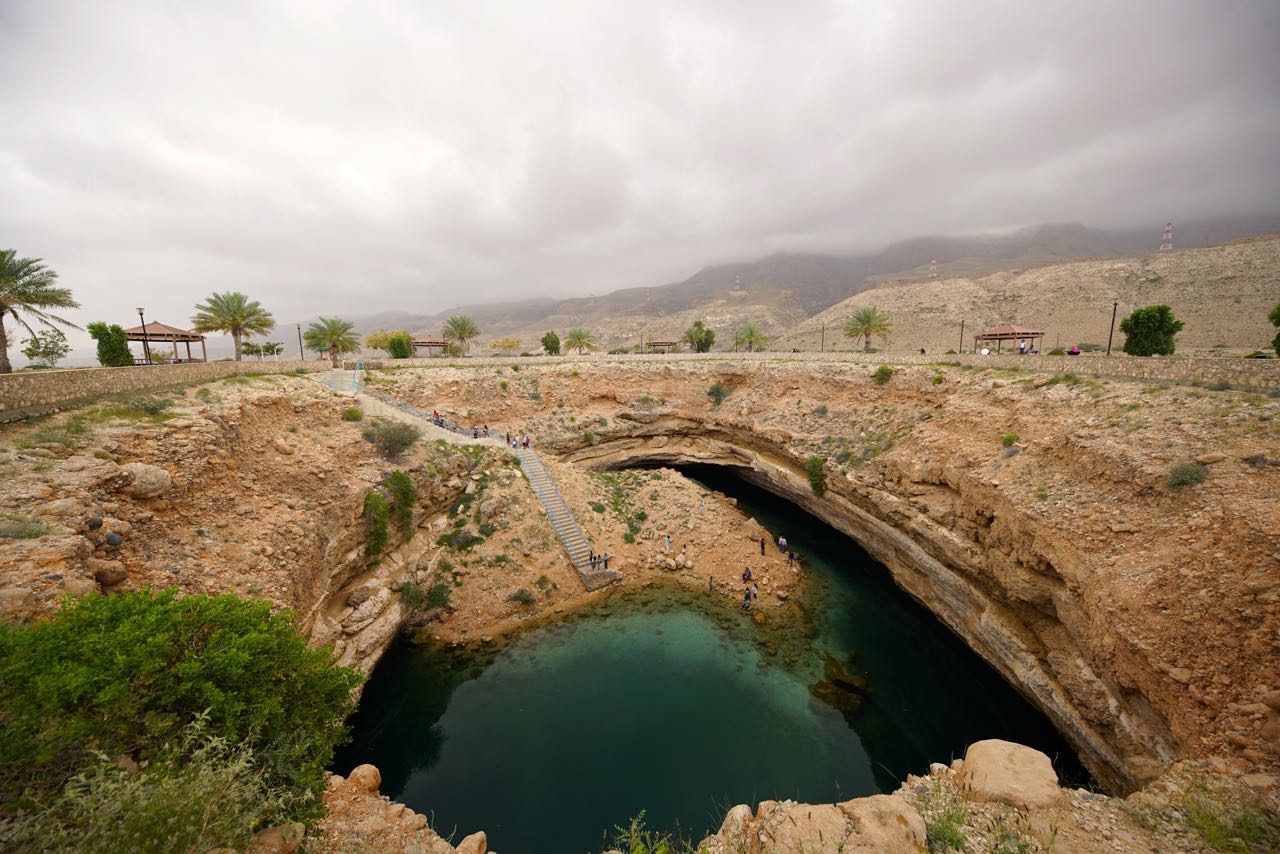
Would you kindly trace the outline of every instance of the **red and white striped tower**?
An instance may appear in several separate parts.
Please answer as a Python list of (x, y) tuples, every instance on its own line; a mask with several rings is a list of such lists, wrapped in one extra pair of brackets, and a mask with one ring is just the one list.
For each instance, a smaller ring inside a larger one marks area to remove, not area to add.
[(936, 258), (931, 259), (929, 276), (931, 278), (937, 278), (937, 265)]
[(1171, 222), (1167, 222), (1164, 228), (1162, 240), (1158, 251), (1173, 251), (1173, 227)]

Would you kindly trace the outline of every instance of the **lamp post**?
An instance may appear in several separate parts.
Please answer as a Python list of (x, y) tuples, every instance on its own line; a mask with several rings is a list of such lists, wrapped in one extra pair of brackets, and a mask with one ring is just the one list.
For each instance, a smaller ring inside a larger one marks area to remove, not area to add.
[(963, 354), (964, 336), (964, 331), (965, 321), (966, 320), (962, 319), (960, 330), (960, 340), (959, 345), (958, 354)]
[(1111, 320), (1111, 324), (1109, 334), (1106, 355), (1109, 356), (1111, 352), (1115, 323), (1118, 306), (1118, 301), (1113, 303), (1113, 312)]
[(301, 331), (301, 323), (296, 323), (300, 353), (300, 360), (305, 361), (305, 352), (303, 346)]
[(140, 318), (142, 335), (143, 335), (142, 341), (144, 346), (144, 356), (146, 364), (151, 364), (151, 359), (148, 342), (147, 331), (145, 328), (144, 308), (139, 306), (136, 310)]

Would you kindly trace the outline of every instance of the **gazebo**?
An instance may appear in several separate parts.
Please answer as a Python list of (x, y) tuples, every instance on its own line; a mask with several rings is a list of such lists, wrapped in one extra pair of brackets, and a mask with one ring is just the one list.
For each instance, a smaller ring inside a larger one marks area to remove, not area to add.
[(645, 342), (647, 352), (657, 352), (660, 348), (663, 353), (669, 353), (678, 346), (678, 342), (673, 340), (649, 340)]
[(987, 341), (996, 341), (998, 354), (1000, 351), (1002, 342), (1006, 340), (1014, 341), (1040, 339), (1041, 346), (1043, 343), (1044, 331), (1010, 324), (1004, 324), (982, 333), (974, 337), (974, 352), (979, 352), (980, 342)]
[[(184, 343), (186, 347), (187, 362), (196, 361), (191, 352), (191, 344), (198, 341), (201, 345), (202, 357), (199, 361), (208, 362), (204, 335), (173, 327), (157, 322), (150, 322), (142, 326), (125, 329), (127, 341), (138, 341), (144, 343), (144, 353), (149, 355), (155, 343), (171, 343), (173, 350), (173, 362), (184, 361), (179, 358), (178, 343)], [(145, 355), (142, 364), (148, 364), (155, 360), (153, 356), (150, 361)]]
[(415, 354), (418, 348), (425, 348), (428, 352), (428, 356), (432, 355), (432, 350), (438, 348), (442, 356), (449, 342), (442, 339), (420, 339), (412, 341), (412, 348)]

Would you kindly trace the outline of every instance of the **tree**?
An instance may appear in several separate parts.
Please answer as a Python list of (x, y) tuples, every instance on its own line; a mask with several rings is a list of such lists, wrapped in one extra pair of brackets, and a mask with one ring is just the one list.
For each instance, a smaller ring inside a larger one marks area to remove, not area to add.
[(540, 340), (541, 345), (547, 355), (560, 355), (561, 347), (561, 342), (559, 336), (553, 331), (548, 331)]
[(469, 350), (469, 343), (479, 335), (479, 328), (471, 317), (464, 315), (456, 315), (447, 319), (442, 330), (443, 339), (457, 344), (464, 354)]
[(108, 324), (104, 322), (91, 322), (86, 327), (89, 334), (97, 343), (97, 357), (100, 364), (105, 367), (115, 367), (132, 366), (135, 360), (129, 348), (125, 331), (117, 324)]
[(735, 331), (734, 344), (735, 349), (744, 349), (749, 352), (755, 350), (762, 351), (767, 349), (769, 338), (765, 335), (757, 322), (753, 321), (746, 321)]
[(325, 350), (335, 366), (340, 355), (349, 352), (357, 352), (360, 348), (358, 340), (353, 332), (354, 323), (337, 318), (326, 318), (322, 316), (316, 321), (311, 322), (307, 330), (302, 334), (308, 347), (316, 351)]
[(503, 354), (513, 354), (519, 351), (522, 343), (520, 339), (513, 337), (505, 337), (495, 340), (489, 344), (489, 348)]
[(229, 291), (222, 293), (214, 293), (203, 304), (197, 305), (192, 327), (195, 332), (221, 332), (230, 334), (233, 339), (235, 361), (241, 361), (243, 339), (256, 334), (267, 334), (274, 326), (274, 318), (256, 300), (252, 301), (243, 293)]
[(1154, 305), (1134, 310), (1130, 315), (1122, 320), (1119, 328), (1127, 337), (1122, 349), (1125, 353), (1136, 356), (1171, 355), (1175, 352), (1174, 337), (1184, 326), (1183, 322), (1176, 319), (1168, 305)]
[(702, 320), (698, 320), (685, 330), (682, 336), (682, 340), (689, 345), (690, 349), (696, 353), (702, 353), (709, 352), (715, 341), (715, 334), (714, 330), (707, 328)]
[(259, 361), (262, 361), (263, 350), (261, 345), (246, 341), (241, 348), (241, 353), (246, 356), (257, 356)]
[[(1273, 325), (1280, 328), (1280, 303), (1279, 303), (1268, 313), (1268, 318)], [(1278, 356), (1280, 354), (1280, 332), (1279, 331), (1273, 340), (1272, 344)]]
[(67, 342), (64, 334), (57, 330), (49, 330), (43, 333), (38, 332), (33, 334), (21, 352), (34, 364), (50, 368), (55, 367), (57, 362), (67, 356), (71, 349)]
[(584, 327), (577, 326), (570, 329), (566, 334), (564, 341), (565, 350), (576, 349), (580, 355), (587, 351), (595, 351), (599, 345), (593, 333)]
[(412, 337), (406, 332), (401, 331), (392, 334), (387, 339), (387, 344), (386, 349), (389, 355), (394, 359), (405, 359), (410, 358), (413, 354)]
[(887, 342), (893, 325), (888, 316), (880, 311), (875, 305), (859, 308), (855, 313), (848, 318), (844, 327), (844, 336), (854, 339), (864, 337), (864, 352), (870, 352), (870, 343), (873, 336), (878, 338), (883, 342)]
[(259, 348), (264, 356), (273, 356), (278, 362), (278, 356), (284, 352), (284, 346), (282, 342), (264, 342)]
[(15, 249), (0, 250), (0, 374), (12, 373), (12, 369), (7, 353), (9, 342), (4, 324), (6, 316), (10, 316), (34, 337), (37, 333), (22, 315), (27, 315), (42, 327), (56, 331), (55, 323), (70, 328), (80, 328), (64, 318), (47, 313), (47, 309), (79, 308), (68, 288), (54, 287), (58, 274), (42, 264), (41, 259), (17, 258)]
[(412, 337), (407, 331), (403, 330), (388, 331), (386, 330), (379, 330), (367, 335), (364, 340), (364, 347), (368, 349), (375, 349), (387, 351), (390, 356), (389, 342), (392, 337), (399, 336), (403, 336), (412, 342)]

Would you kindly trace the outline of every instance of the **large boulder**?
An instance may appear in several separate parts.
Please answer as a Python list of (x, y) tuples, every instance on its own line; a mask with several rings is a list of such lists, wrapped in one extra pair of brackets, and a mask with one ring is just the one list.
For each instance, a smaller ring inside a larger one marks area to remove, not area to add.
[(157, 497), (172, 488), (172, 478), (168, 472), (162, 468), (144, 463), (129, 463), (122, 467), (123, 471), (131, 477), (130, 482), (122, 488), (122, 492), (131, 497), (141, 499)]
[(1057, 776), (1048, 757), (1044, 753), (1022, 745), (997, 739), (992, 739), (973, 743), (966, 752), (961, 774), (961, 787), (967, 800), (982, 802), (1000, 802), (1024, 809), (1056, 806), (1061, 801), (1062, 795)]
[(381, 777), (379, 769), (371, 764), (363, 764), (354, 768), (348, 777), (348, 782), (359, 789), (375, 794), (379, 792)]
[(839, 807), (854, 823), (855, 829), (842, 851), (851, 854), (863, 851), (881, 854), (924, 854), (927, 850), (926, 826), (920, 814), (903, 798), (889, 795), (876, 795), (842, 802)]
[(481, 831), (472, 834), (463, 839), (459, 844), (456, 849), (457, 854), (486, 854), (487, 850), (487, 838), (485, 833)]
[(807, 854), (840, 854), (844, 849), (847, 832), (846, 817), (839, 807), (827, 804), (775, 804), (767, 801), (760, 804), (761, 838), (764, 842), (763, 851), (800, 852)]
[(258, 832), (253, 836), (249, 850), (250, 854), (294, 854), (300, 847), (305, 837), (306, 829), (304, 824), (297, 822), (271, 827)]

